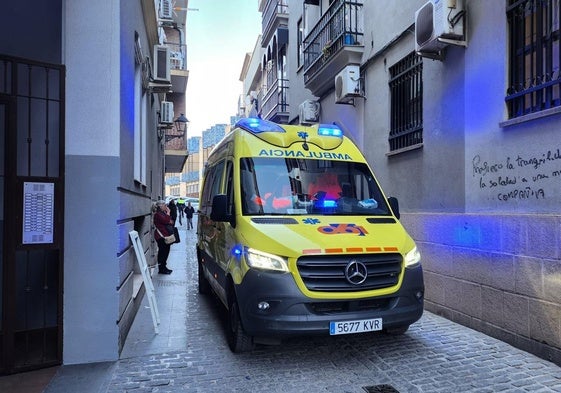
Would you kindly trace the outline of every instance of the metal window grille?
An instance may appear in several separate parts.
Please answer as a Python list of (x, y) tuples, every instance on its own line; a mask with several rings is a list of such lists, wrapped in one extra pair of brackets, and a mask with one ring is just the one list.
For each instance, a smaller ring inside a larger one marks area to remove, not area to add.
[(413, 52), (390, 68), (390, 79), (389, 83), (391, 99), (391, 113), (389, 139), (390, 151), (405, 149), (422, 144), (423, 140), (423, 105), (422, 58)]
[(561, 60), (560, 35), (560, 0), (508, 0), (507, 13), (509, 41), (509, 86), (507, 90), (505, 100), (507, 105), (509, 118), (514, 118), (555, 107), (561, 106), (561, 74), (560, 70)]

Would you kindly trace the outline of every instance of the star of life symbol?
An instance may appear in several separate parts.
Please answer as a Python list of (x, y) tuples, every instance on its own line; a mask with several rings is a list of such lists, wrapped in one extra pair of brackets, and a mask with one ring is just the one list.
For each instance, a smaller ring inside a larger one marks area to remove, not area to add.
[(319, 224), (320, 222), (320, 220), (316, 218), (307, 218), (303, 220), (304, 225), (305, 224)]

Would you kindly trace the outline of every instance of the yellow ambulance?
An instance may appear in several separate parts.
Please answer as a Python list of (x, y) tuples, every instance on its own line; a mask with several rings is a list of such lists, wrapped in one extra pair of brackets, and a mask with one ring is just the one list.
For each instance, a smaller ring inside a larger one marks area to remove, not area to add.
[(334, 335), (382, 331), (400, 335), (422, 316), (423, 308), (424, 286), (420, 255), (414, 242), (399, 222), (398, 204), (396, 198), (386, 198), (360, 150), (336, 125), (281, 125), (257, 118), (247, 118), (239, 121), (210, 154), (205, 168), (201, 192), (197, 233), (198, 285), (201, 294), (214, 292), (227, 309), (227, 341), (233, 353), (251, 350), (255, 343), (274, 343), (287, 336), (320, 334)]

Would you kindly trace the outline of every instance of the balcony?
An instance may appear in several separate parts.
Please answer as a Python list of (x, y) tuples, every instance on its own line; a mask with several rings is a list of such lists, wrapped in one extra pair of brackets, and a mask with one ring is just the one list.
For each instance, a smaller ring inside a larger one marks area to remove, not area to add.
[(277, 79), (272, 82), (269, 89), (267, 89), (259, 101), (262, 103), (260, 113), (261, 117), (268, 120), (279, 123), (287, 123), (289, 118), (289, 106), (287, 101), (288, 87), (288, 79)]
[(185, 163), (188, 157), (189, 153), (187, 146), (187, 120), (182, 113), (174, 122), (176, 123), (167, 125), (161, 124), (159, 130), (159, 136), (164, 146), (165, 166), (165, 173), (178, 173), (182, 172)]
[(355, 1), (349, 0), (335, 0), (304, 39), (304, 85), (315, 96), (321, 96), (334, 86), (335, 76), (348, 64), (360, 64), (364, 49), (362, 0)]
[(287, 0), (267, 0), (262, 15), (262, 39), (263, 47), (266, 47), (272, 38), (276, 30), (280, 27), (286, 28), (288, 25), (288, 9)]
[(189, 73), (187, 69), (187, 46), (184, 44), (166, 42), (166, 44), (170, 49), (170, 70), (172, 89), (173, 93), (185, 93), (187, 85)]
[(178, 173), (182, 172), (185, 163), (188, 157), (189, 153), (187, 149), (186, 143), (185, 136), (178, 136), (171, 134), (166, 133), (166, 138), (168, 138), (168, 135), (174, 138), (165, 142), (164, 143), (165, 167), (165, 173)]

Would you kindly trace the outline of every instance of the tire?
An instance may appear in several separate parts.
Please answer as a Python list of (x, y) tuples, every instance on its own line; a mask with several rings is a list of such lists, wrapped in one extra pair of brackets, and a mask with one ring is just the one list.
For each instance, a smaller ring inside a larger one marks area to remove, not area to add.
[(198, 262), (198, 290), (199, 294), (206, 295), (210, 294), (211, 290), (210, 284), (204, 275), (202, 264), (201, 262)]
[(406, 326), (403, 326), (391, 328), (386, 329), (386, 333), (390, 335), (395, 335), (395, 336), (404, 334), (405, 333), (406, 333), (409, 328), (409, 325), (404, 325)]
[(250, 351), (254, 348), (253, 337), (246, 334), (242, 326), (238, 304), (234, 294), (231, 291), (228, 301), (229, 305), (227, 321), (227, 339), (231, 352), (238, 353)]

